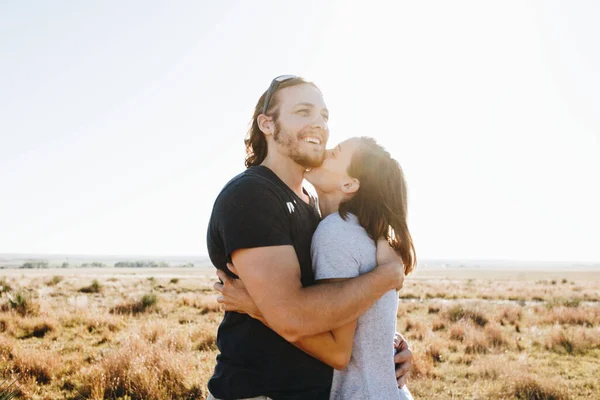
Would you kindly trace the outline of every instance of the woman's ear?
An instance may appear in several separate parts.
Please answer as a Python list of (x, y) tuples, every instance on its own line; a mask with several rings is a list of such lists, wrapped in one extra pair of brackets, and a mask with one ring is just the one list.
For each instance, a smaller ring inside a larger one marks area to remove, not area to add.
[(359, 190), (360, 186), (360, 182), (358, 179), (354, 178), (349, 178), (343, 183), (342, 188), (342, 192), (348, 195), (353, 195)]
[(257, 123), (260, 130), (266, 135), (272, 135), (274, 132), (275, 126), (273, 118), (265, 115), (266, 114), (260, 114), (257, 118)]

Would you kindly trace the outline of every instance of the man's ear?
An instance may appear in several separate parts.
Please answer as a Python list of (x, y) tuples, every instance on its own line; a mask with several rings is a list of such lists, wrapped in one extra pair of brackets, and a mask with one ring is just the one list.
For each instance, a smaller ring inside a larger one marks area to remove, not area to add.
[(275, 128), (275, 124), (273, 118), (265, 115), (266, 114), (260, 114), (257, 118), (257, 123), (260, 130), (266, 135), (272, 135), (274, 132)]
[(342, 188), (341, 188), (343, 193), (349, 195), (353, 195), (359, 190), (360, 186), (360, 182), (358, 179), (354, 178), (349, 178), (343, 183)]

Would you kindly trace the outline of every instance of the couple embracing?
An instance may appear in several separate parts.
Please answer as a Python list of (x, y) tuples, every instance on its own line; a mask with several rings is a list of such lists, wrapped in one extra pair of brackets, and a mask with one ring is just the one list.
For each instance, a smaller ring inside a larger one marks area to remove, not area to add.
[[(246, 141), (246, 170), (225, 185), (215, 202), (207, 233), (208, 251), (221, 282), (215, 284), (226, 311), (217, 333), (218, 354), (214, 373), (208, 383), (209, 399), (225, 400), (242, 399), (383, 399), (413, 399), (406, 384), (406, 375), (412, 364), (412, 354), (406, 342), (396, 331), (398, 293), (406, 276), (416, 265), (416, 256), (406, 219), (407, 209), (406, 184), (401, 167), (386, 150), (369, 137), (351, 138), (326, 151), (329, 115), (321, 92), (315, 84), (294, 76), (282, 76), (274, 79), (257, 103)], [(304, 178), (314, 186), (317, 198), (303, 188)]]

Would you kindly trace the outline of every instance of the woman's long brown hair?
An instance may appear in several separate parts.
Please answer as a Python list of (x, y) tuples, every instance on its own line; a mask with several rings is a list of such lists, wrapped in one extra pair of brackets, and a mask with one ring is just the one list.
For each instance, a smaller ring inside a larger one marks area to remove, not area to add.
[[(246, 149), (245, 167), (258, 166), (263, 162), (267, 155), (268, 151), (267, 141), (265, 135), (259, 128), (257, 120), (258, 116), (263, 113), (263, 107), (267, 91), (265, 91), (259, 99), (256, 104), (250, 126), (244, 141)], [(279, 108), (278, 110), (279, 100), (278, 91), (284, 88), (304, 84), (308, 84), (318, 88), (315, 84), (300, 77), (296, 77), (285, 81), (281, 83), (271, 97), (268, 108), (265, 114), (274, 118), (276, 122), (279, 115)]]
[(385, 237), (393, 248), (401, 255), (406, 275), (415, 269), (417, 263), (414, 245), (407, 223), (407, 186), (402, 169), (397, 161), (392, 158), (388, 152), (371, 138), (361, 137), (352, 158), (348, 171), (350, 176), (359, 180), (360, 187), (356, 194), (349, 200), (340, 204), (339, 213), (344, 219), (350, 213), (356, 215), (360, 224), (364, 227), (371, 238), (375, 240), (381, 237)]

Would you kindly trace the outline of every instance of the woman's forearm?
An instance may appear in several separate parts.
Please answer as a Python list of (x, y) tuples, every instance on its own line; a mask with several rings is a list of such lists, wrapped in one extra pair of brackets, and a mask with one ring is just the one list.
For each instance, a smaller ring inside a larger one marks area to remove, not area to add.
[(327, 332), (303, 338), (296, 342), (291, 343), (313, 357), (334, 368), (340, 370), (345, 368), (349, 362), (351, 357), (355, 330), (356, 326), (356, 320), (331, 332)]

